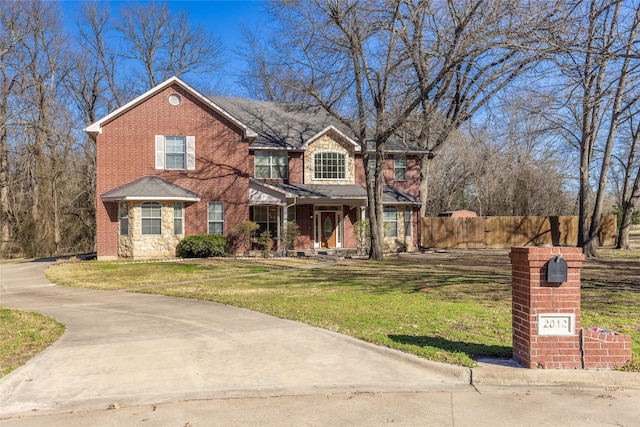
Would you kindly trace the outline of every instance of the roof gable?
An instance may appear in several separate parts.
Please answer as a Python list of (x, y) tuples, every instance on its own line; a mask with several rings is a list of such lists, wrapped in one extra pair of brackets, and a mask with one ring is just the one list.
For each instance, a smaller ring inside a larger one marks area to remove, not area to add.
[(102, 127), (109, 122), (122, 115), (163, 90), (172, 85), (177, 85), (189, 92), (204, 103), (226, 118), (232, 123), (244, 131), (244, 137), (250, 139), (254, 138), (258, 135), (246, 125), (230, 114), (211, 100), (200, 93), (185, 83), (177, 77), (174, 76), (151, 89), (119, 108), (113, 111), (106, 116), (88, 126), (84, 129), (86, 133), (95, 138), (96, 135), (102, 133)]

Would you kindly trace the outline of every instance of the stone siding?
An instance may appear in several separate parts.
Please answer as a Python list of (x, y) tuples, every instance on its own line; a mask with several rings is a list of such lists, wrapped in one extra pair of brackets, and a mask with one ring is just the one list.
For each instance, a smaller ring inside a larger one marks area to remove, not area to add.
[(119, 236), (118, 257), (146, 258), (166, 258), (175, 257), (175, 248), (183, 236), (174, 234), (173, 226), (174, 222), (174, 215), (173, 202), (167, 203), (161, 203), (161, 215), (162, 231), (160, 235), (142, 235), (141, 228), (141, 206), (143, 202), (129, 202), (129, 236)]
[[(308, 148), (304, 154), (304, 163), (305, 167), (304, 174), (304, 183), (311, 184), (325, 184), (334, 185), (355, 184), (354, 146), (347, 142), (340, 143), (337, 138), (330, 132), (323, 135), (309, 144)], [(333, 152), (340, 153), (345, 155), (345, 179), (314, 179), (314, 155), (321, 152)]]

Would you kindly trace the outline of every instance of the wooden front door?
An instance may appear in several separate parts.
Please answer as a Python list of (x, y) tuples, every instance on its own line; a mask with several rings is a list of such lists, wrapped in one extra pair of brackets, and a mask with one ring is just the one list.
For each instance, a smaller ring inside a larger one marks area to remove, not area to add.
[(336, 216), (335, 212), (321, 212), (321, 247), (326, 248), (336, 248)]

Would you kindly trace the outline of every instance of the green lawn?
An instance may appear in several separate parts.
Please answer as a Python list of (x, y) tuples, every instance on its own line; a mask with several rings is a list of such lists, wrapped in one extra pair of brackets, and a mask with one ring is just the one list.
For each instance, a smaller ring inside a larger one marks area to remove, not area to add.
[[(432, 360), (468, 366), (474, 366), (474, 358), (480, 356), (509, 357), (511, 353), (511, 284), (509, 259), (506, 251), (455, 251), (449, 253), (391, 257), (382, 262), (344, 260), (337, 265), (306, 269), (296, 268), (316, 261), (310, 260), (215, 260), (149, 263), (117, 263), (85, 262), (49, 269), (47, 275), (54, 283), (99, 288), (130, 288), (135, 291), (216, 301), (310, 324), (418, 355)], [(633, 335), (634, 366), (638, 365), (640, 354), (640, 255), (621, 259), (604, 257), (594, 262), (587, 261), (583, 270), (582, 326), (601, 326)]]
[(25, 363), (25, 362), (39, 353), (54, 342), (61, 336), (65, 329), (64, 325), (50, 318), (39, 314), (0, 308), (0, 377), (4, 376)]

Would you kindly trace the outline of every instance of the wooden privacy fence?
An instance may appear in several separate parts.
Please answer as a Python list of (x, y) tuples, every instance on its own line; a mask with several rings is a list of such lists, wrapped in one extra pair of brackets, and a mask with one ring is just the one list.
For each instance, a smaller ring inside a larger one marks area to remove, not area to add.
[[(552, 245), (557, 246), (576, 246), (578, 239), (578, 216), (526, 217), (515, 217), (427, 217), (421, 218), (421, 246), (435, 248), (506, 248), (514, 246)], [(598, 239), (601, 246), (611, 245), (615, 244), (617, 227), (615, 215), (602, 216)]]

